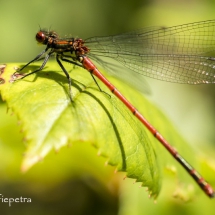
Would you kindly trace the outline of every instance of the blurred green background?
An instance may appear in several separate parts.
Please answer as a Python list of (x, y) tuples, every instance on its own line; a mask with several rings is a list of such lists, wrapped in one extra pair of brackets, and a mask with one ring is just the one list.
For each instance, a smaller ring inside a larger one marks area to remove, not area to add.
[[(14, 204), (11, 208), (0, 202), (3, 214), (81, 214), (108, 214), (130, 214), (128, 206), (133, 209), (133, 214), (215, 214), (215, 202), (202, 195), (191, 203), (185, 204), (172, 198), (170, 193), (161, 193), (156, 206), (152, 200), (148, 200), (147, 195), (143, 189), (138, 189), (129, 179), (124, 182), (121, 174), (114, 174), (114, 167), (104, 167), (105, 159), (95, 156), (96, 152), (91, 146), (74, 146), (70, 149), (62, 149), (58, 155), (51, 154), (42, 163), (38, 164), (25, 174), (20, 173), (19, 168), (25, 148), (15, 117), (6, 114), (6, 105), (0, 104), (0, 112), (0, 193), (6, 197), (31, 197), (33, 202), (29, 204)], [(0, 56), (0, 63), (15, 62), (27, 62), (36, 56), (43, 48), (35, 43), (35, 35), (39, 28), (51, 28), (57, 31), (62, 35), (70, 35), (84, 38), (121, 33), (146, 26), (170, 26), (211, 19), (215, 18), (214, 14), (215, 0), (129, 0), (125, 1), (107, 0), (54, 0), (38, 1), (16, 0), (4, 1), (0, 0), (1, 47)], [(204, 152), (210, 154), (214, 149), (215, 137), (214, 133), (215, 121), (215, 112), (214, 85), (190, 86), (165, 83), (156, 80), (146, 79), (152, 92), (149, 98), (155, 102), (172, 120), (178, 129), (195, 148), (197, 152)], [(127, 195), (132, 196), (132, 202), (128, 200)]]

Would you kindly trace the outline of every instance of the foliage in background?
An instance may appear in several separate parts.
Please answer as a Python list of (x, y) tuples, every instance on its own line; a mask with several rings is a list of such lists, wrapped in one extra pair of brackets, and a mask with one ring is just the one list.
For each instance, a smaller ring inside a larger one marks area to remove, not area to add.
[[(63, 213), (76, 214), (99, 214), (118, 214), (118, 208), (121, 214), (142, 214), (181, 214), (188, 215), (193, 214), (198, 215), (203, 213), (214, 214), (214, 201), (207, 198), (199, 191), (192, 202), (185, 204), (173, 199), (169, 194), (173, 192), (175, 186), (178, 182), (172, 172), (165, 171), (164, 184), (156, 206), (147, 196), (147, 192), (142, 188), (138, 188), (139, 184), (132, 184), (133, 180), (127, 179), (123, 182), (121, 174), (113, 174), (114, 169), (109, 166), (104, 167), (105, 158), (94, 156), (97, 152), (88, 144), (75, 144), (70, 148), (63, 147), (58, 153), (51, 152), (45, 159), (24, 174), (20, 173), (19, 167), (23, 159), (22, 155), (25, 148), (21, 140), (24, 136), (17, 125), (16, 117), (6, 113), (7, 106), (0, 104), (0, 155), (1, 159), (0, 172), (0, 191), (6, 196), (28, 196), (33, 198), (34, 202), (30, 205), (18, 204), (10, 208), (6, 204), (0, 211), (5, 214), (58, 214)], [(208, 0), (183, 1), (159, 0), (152, 1), (144, 0), (124, 1), (106, 0), (102, 1), (96, 0), (69, 1), (65, 0), (29, 1), (25, 0), (17, 1), (1, 1), (0, 23), (1, 27), (1, 46), (0, 59), (1, 63), (29, 61), (41, 51), (41, 47), (36, 44), (35, 35), (39, 28), (38, 25), (56, 30), (62, 35), (69, 34), (85, 38), (93, 36), (106, 35), (124, 32), (145, 26), (169, 26), (210, 19), (214, 19), (214, 1)], [(214, 149), (212, 145), (215, 141), (214, 130), (215, 115), (214, 110), (214, 86), (204, 86), (194, 87), (173, 85), (166, 83), (153, 82), (149, 81), (153, 94), (151, 95), (177, 125), (183, 135), (190, 139), (189, 143), (193, 143), (197, 151), (206, 152), (206, 156), (199, 153), (202, 159), (201, 168), (197, 167), (207, 179), (213, 182), (215, 165), (210, 159), (214, 157)], [(206, 143), (211, 143), (211, 149)]]

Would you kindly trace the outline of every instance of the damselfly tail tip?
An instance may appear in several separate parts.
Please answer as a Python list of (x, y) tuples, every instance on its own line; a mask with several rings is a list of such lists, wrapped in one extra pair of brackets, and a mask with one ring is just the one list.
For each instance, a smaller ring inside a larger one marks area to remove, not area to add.
[(215, 197), (215, 193), (212, 187), (208, 184), (207, 185), (205, 188), (205, 190), (206, 194), (211, 198), (214, 198)]
[(210, 198), (214, 198), (215, 197), (215, 193), (214, 192), (210, 194), (209, 195)]

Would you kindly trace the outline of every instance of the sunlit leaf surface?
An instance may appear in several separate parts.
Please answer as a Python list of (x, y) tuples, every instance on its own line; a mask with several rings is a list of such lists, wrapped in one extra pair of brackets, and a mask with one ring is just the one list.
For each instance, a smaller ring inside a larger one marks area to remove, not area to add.
[[(17, 67), (23, 66), (19, 64), (10, 64), (1, 66), (0, 85), (1, 96), (13, 113), (18, 116), (27, 146), (21, 170), (25, 171), (42, 159), (53, 149), (57, 151), (62, 147), (70, 144), (84, 142), (92, 143), (98, 150), (98, 153), (107, 158), (109, 164), (116, 166), (118, 171), (125, 171), (128, 177), (134, 178), (138, 182), (142, 182), (142, 186), (148, 187), (151, 195), (156, 197), (160, 191), (163, 166), (168, 164), (172, 172), (178, 176), (183, 180), (190, 183), (189, 177), (167, 153), (154, 138), (144, 127), (124, 106), (117, 98), (109, 92), (103, 84), (98, 81), (99, 85), (106, 93), (100, 92), (90, 75), (86, 70), (68, 65), (68, 70), (73, 80), (72, 92), (73, 102), (70, 101), (68, 94), (68, 81), (59, 67), (55, 62), (49, 62), (47, 67), (43, 71), (19, 81), (12, 82), (12, 75)], [(117, 87), (160, 132), (175, 146), (182, 151), (184, 155), (189, 157), (191, 153), (189, 147), (177, 133), (165, 116), (152, 104), (139, 93), (125, 84), (109, 76), (109, 80), (114, 83)], [(24, 72), (29, 72), (35, 70), (39, 65), (36, 64), (27, 68)]]

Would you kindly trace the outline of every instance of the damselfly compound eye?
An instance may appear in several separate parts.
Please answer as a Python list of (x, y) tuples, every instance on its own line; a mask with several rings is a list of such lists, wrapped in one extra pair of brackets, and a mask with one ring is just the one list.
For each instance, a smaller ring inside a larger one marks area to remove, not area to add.
[(36, 34), (36, 39), (39, 43), (43, 43), (44, 42), (46, 37), (44, 33), (41, 31)]

